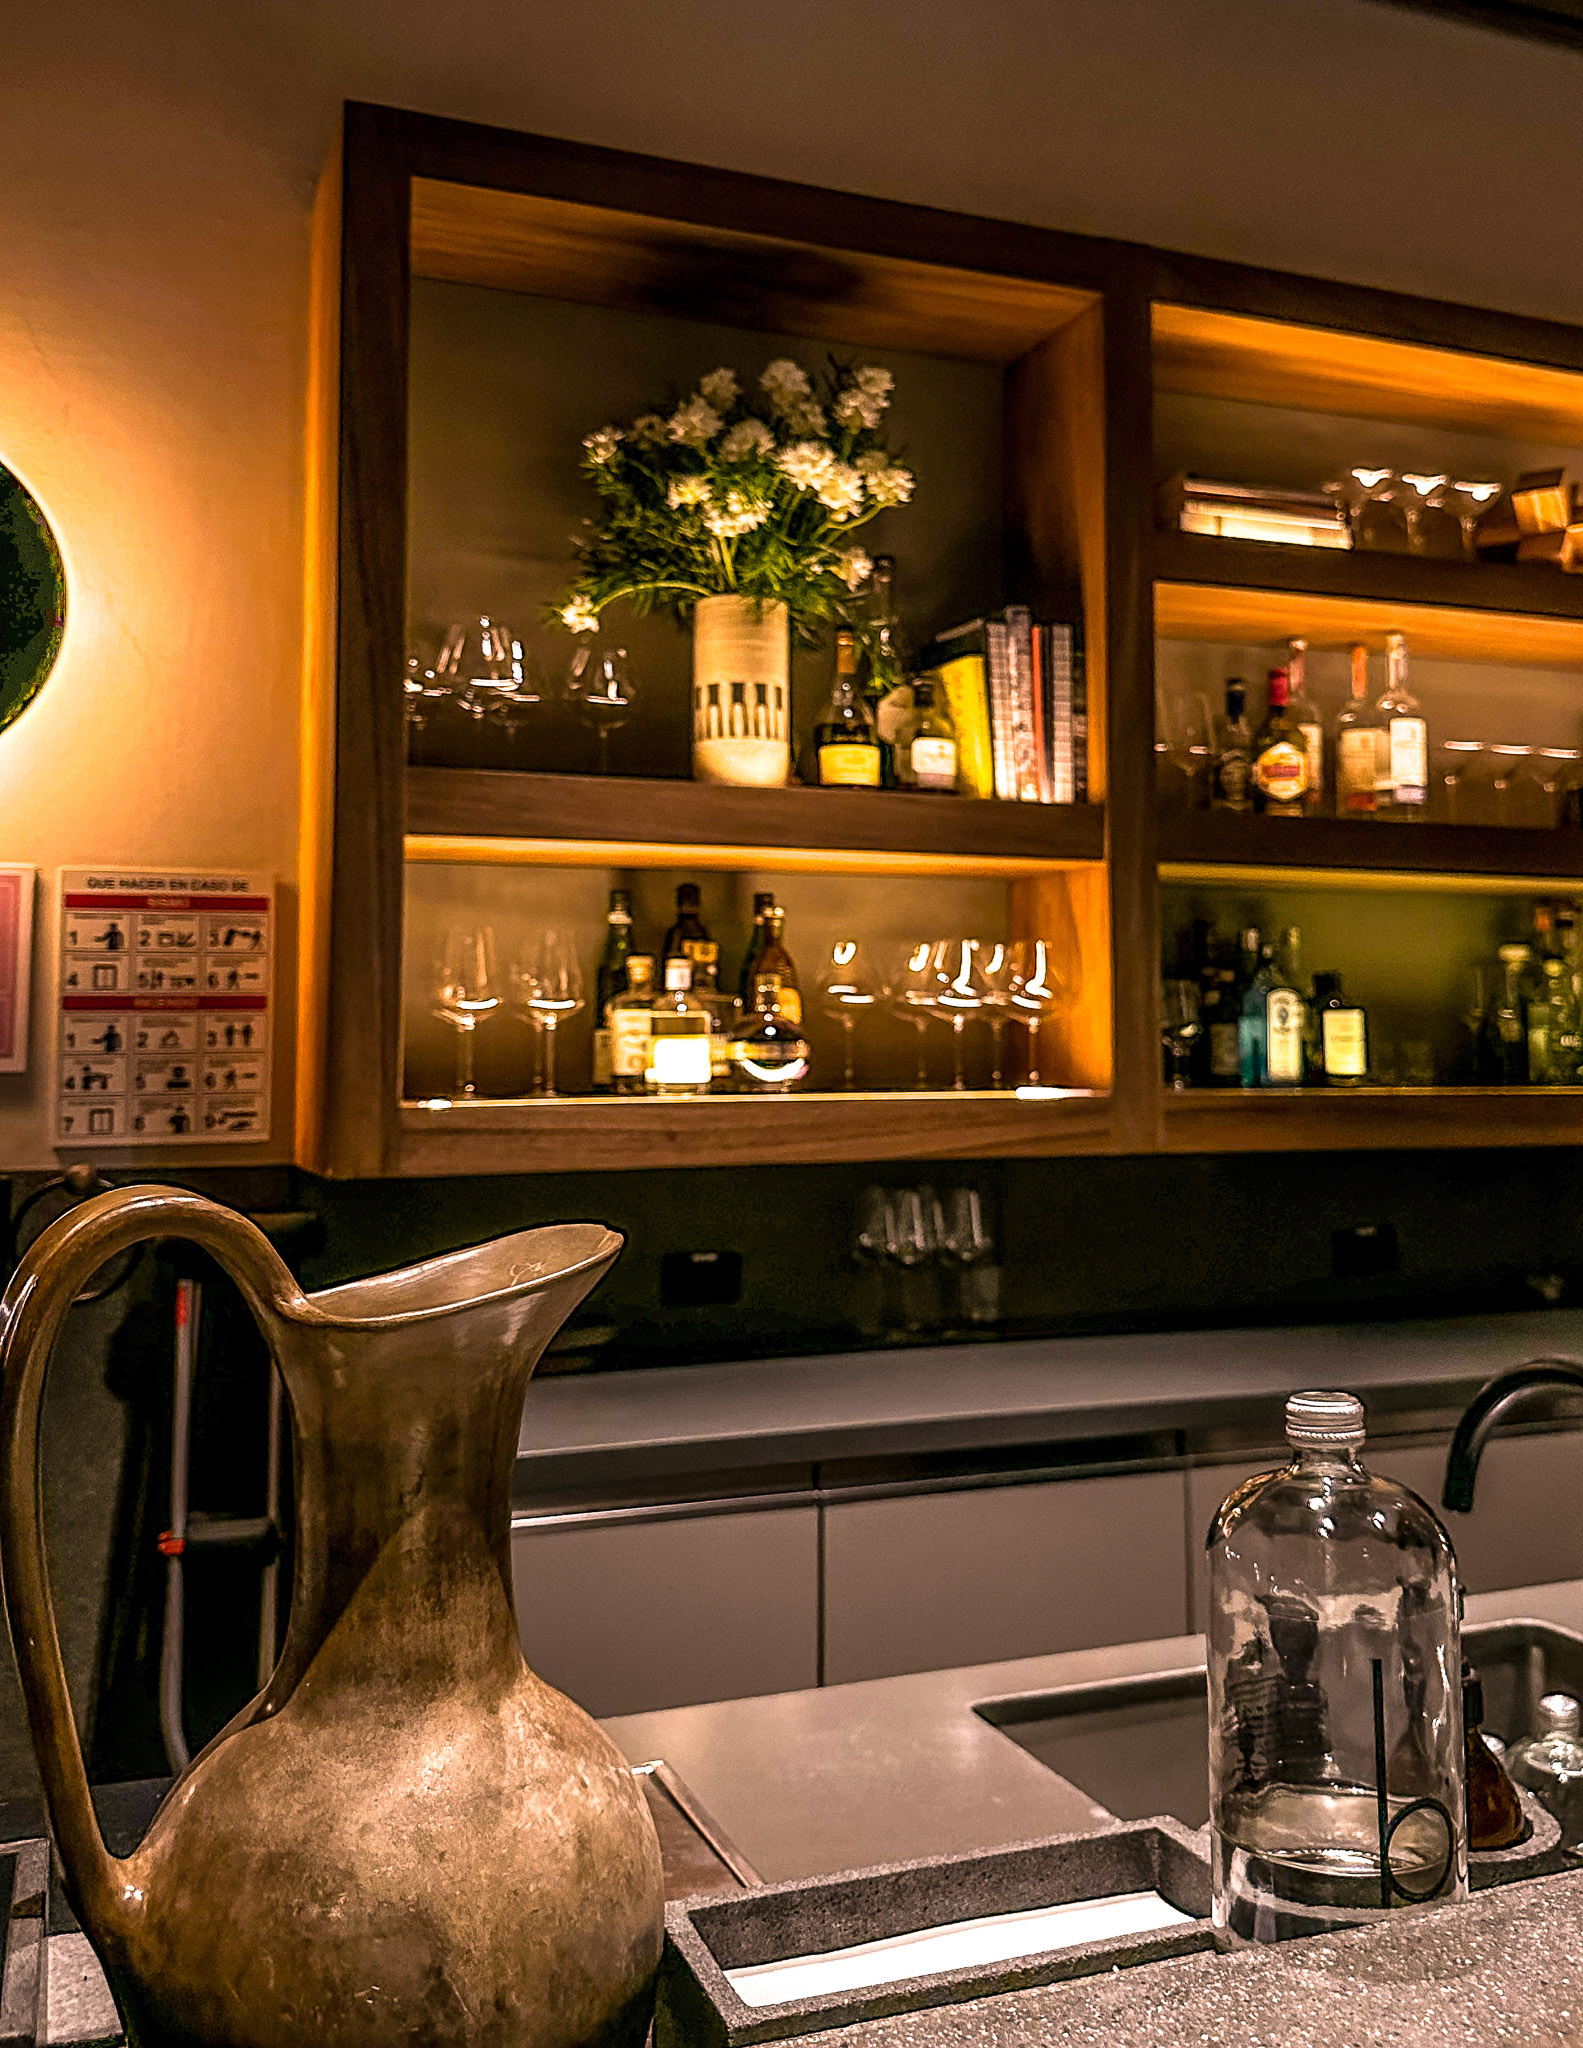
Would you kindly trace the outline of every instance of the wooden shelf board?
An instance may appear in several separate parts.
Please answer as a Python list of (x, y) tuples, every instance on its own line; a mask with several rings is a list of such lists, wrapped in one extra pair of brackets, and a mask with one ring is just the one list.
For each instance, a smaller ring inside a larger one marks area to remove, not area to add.
[(1388, 890), (1414, 888), (1445, 893), (1484, 894), (1552, 889), (1564, 883), (1583, 887), (1583, 833), (1555, 830), (1340, 819), (1279, 819), (1213, 811), (1199, 811), (1163, 816), (1158, 831), (1161, 882), (1260, 883), (1270, 886)]
[(1299, 596), (1318, 595), (1383, 606), (1421, 607), (1529, 619), (1583, 622), (1583, 576), (1540, 565), (1470, 561), (1373, 550), (1341, 550), (1232, 539), (1168, 529), (1157, 533), (1154, 542), (1155, 576), (1170, 583), (1205, 585), (1238, 591), (1265, 590)]
[(686, 781), (415, 767), (407, 771), (407, 858), (420, 861), (666, 868), (682, 863), (704, 869), (1003, 877), (1010, 880), (1101, 861), (1104, 854), (1104, 806), (1042, 806), (892, 792), (726, 788)]
[(590, 1097), (402, 1104), (398, 1171), (405, 1176), (805, 1163), (892, 1159), (935, 1159), (1095, 1152), (1110, 1149), (1110, 1103), (1104, 1094), (1081, 1091), (1050, 1093), (920, 1091), (661, 1100)]
[(1164, 580), (1155, 582), (1156, 636), (1249, 645), (1279, 644), (1298, 634), (1319, 647), (1345, 647), (1361, 640), (1377, 651), (1391, 631), (1405, 632), (1414, 655), (1435, 659), (1556, 668), (1583, 666), (1583, 620), (1453, 607), (1444, 604), (1314, 593), (1282, 587), (1253, 588)]
[(1521, 439), (1583, 446), (1583, 374), (1556, 367), (1191, 306), (1157, 303), (1152, 310), (1156, 388), (1298, 408), (1422, 423), (1450, 430), (1497, 432)]
[(1011, 363), (1096, 302), (1098, 294), (1038, 278), (1000, 275), (479, 186), (416, 177), (412, 182), (411, 261), (415, 276), (531, 292), (537, 295), (881, 348), (898, 348), (999, 363)]
[(1352, 1090), (1192, 1090), (1164, 1095), (1164, 1147), (1170, 1152), (1361, 1150), (1562, 1145), (1583, 1141), (1583, 1088), (1362, 1088)]

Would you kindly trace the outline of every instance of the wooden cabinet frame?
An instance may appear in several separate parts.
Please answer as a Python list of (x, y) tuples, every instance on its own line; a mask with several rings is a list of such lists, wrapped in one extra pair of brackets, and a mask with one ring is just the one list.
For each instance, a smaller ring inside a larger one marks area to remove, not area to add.
[[(1164, 1099), (1157, 1037), (1158, 875), (1300, 867), (1345, 882), (1382, 858), (1343, 824), (1233, 841), (1219, 819), (1162, 828), (1154, 810), (1153, 679), (1155, 630), (1206, 634), (1308, 617), (1366, 633), (1401, 615), (1450, 646), (1511, 648), (1513, 660), (1583, 660), (1583, 579), (1440, 563), (1259, 549), (1155, 531), (1151, 404), (1157, 379), (1175, 387), (1462, 421), (1470, 415), (1583, 436), (1583, 334), (1569, 327), (352, 103), (315, 207), (310, 419), (299, 1160), (337, 1176), (744, 1162), (1358, 1145), (1570, 1142), (1583, 1131), (1583, 1091), (1361, 1091), (1350, 1096)], [(1092, 684), (1091, 806), (1068, 808), (640, 783), (643, 839), (611, 830), (609, 792), (596, 778), (407, 768), (400, 683), (405, 636), (409, 298), (414, 274), (643, 308), (665, 299), (739, 325), (975, 357), (1005, 370), (1009, 573), (1034, 605), (1083, 604)], [(1086, 1092), (1041, 1100), (986, 1094), (803, 1096), (786, 1100), (486, 1102), (435, 1111), (401, 1102), (403, 882), (409, 860), (441, 859), (988, 875), (1008, 881), (1013, 929), (1036, 930), (1048, 891), (1070, 906), (1088, 958), (1091, 995), (1064, 1028), (1063, 1060)], [(1583, 857), (1555, 835), (1427, 827), (1408, 864), (1417, 876), (1583, 880)]]

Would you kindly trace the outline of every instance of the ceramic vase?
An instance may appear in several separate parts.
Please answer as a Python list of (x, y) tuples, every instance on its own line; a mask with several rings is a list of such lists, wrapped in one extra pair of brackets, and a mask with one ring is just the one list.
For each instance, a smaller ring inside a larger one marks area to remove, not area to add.
[(695, 610), (693, 649), (693, 773), (697, 780), (718, 784), (780, 787), (788, 781), (791, 761), (790, 735), (789, 617), (785, 603), (763, 603), (736, 594), (700, 599)]

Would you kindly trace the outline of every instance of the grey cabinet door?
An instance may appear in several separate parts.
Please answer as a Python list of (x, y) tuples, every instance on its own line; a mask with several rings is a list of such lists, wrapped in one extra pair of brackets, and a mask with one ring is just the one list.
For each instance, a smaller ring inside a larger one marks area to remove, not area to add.
[(599, 1718), (812, 1686), (818, 1682), (818, 1510), (805, 1506), (639, 1522), (514, 1528), (512, 1535), (513, 1576), (524, 1650), (531, 1668)]
[(833, 1683), (1179, 1634), (1186, 1628), (1182, 1476), (1175, 1471), (969, 1489), (903, 1498), (833, 1504), (825, 1509), (825, 1678)]

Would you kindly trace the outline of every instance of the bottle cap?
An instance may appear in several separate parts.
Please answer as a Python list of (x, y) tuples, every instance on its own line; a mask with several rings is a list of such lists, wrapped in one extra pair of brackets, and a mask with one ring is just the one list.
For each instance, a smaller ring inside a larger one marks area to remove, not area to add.
[(633, 953), (628, 956), (626, 967), (629, 981), (643, 983), (652, 979), (655, 963), (653, 956), (639, 953)]
[(1268, 701), (1272, 707), (1279, 708), (1287, 705), (1289, 692), (1289, 676), (1286, 668), (1277, 668), (1270, 671), (1268, 677)]
[(1502, 945), (1498, 950), (1498, 958), (1507, 965), (1519, 964), (1528, 960), (1531, 956), (1531, 950), (1526, 944), (1514, 944)]
[(1539, 1733), (1577, 1736), (1583, 1719), (1578, 1700), (1564, 1693), (1549, 1693), (1540, 1698), (1538, 1707)]
[(1293, 1394), (1286, 1403), (1285, 1424), (1288, 1441), (1296, 1446), (1345, 1447), (1360, 1445), (1365, 1441), (1365, 1411), (1362, 1403), (1356, 1396), (1340, 1391), (1307, 1391)]

